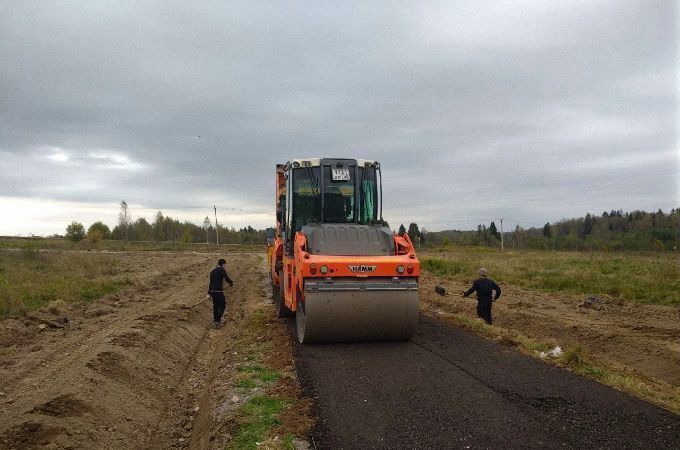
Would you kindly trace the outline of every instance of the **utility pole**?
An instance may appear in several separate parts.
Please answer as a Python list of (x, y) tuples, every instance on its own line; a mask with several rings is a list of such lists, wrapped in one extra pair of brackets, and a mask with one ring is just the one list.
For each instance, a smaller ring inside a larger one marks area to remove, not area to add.
[(219, 232), (217, 219), (216, 206), (214, 205), (215, 220), (216, 228), (216, 243), (219, 247)]
[(501, 250), (504, 251), (504, 244), (503, 227), (503, 218), (500, 218), (500, 222), (501, 242)]

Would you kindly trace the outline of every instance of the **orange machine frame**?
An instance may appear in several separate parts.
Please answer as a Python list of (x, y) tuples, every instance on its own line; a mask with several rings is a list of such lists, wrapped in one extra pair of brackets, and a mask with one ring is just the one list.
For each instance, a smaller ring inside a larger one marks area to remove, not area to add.
[[(283, 268), (283, 274), (287, 278), (286, 289), (283, 293), (285, 305), (292, 311), (297, 310), (297, 302), (304, 299), (304, 279), (309, 278), (333, 278), (337, 277), (350, 278), (389, 277), (403, 277), (418, 278), (420, 274), (420, 263), (416, 256), (414, 246), (407, 233), (402, 236), (394, 235), (395, 245), (395, 254), (388, 256), (342, 256), (314, 255), (307, 252), (307, 240), (304, 234), (300, 232), (295, 233), (292, 258), (285, 254), (282, 236), (282, 218), (279, 213), (282, 199), (286, 194), (286, 181), (284, 173), (284, 165), (277, 165), (276, 172), (277, 181), (276, 198), (277, 218), (276, 239), (273, 246), (268, 249), (268, 258), (270, 265), (270, 272), (273, 284), (281, 289), (282, 280), (279, 279), (278, 270)], [(362, 272), (352, 271), (350, 266), (376, 266), (369, 272)], [(327, 266), (327, 273), (321, 273), (321, 266)]]

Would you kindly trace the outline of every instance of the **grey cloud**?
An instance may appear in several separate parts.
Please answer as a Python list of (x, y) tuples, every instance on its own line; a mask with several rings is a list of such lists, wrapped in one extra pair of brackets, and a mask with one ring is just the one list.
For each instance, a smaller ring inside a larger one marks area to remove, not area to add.
[[(484, 218), (504, 215), (531, 223), (615, 208), (667, 209), (678, 205), (676, 54), (677, 30), (675, 5), (669, 1), (585, 2), (560, 5), (526, 1), (519, 2), (409, 3), (286, 3), (218, 2), (205, 4), (80, 2), (52, 4), (5, 4), (0, 11), (0, 148), (4, 163), (0, 196), (52, 198), (56, 201), (115, 202), (122, 198), (151, 209), (220, 204), (267, 213), (271, 209), (274, 164), (298, 156), (371, 157), (384, 162), (387, 217), (392, 222), (415, 220), (433, 229), (474, 225)], [(43, 149), (68, 151), (69, 161), (58, 161)]]

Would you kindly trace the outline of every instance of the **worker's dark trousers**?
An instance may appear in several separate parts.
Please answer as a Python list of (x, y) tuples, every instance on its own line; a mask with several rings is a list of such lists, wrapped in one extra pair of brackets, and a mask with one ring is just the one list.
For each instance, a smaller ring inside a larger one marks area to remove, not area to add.
[(484, 320), (487, 324), (492, 325), (492, 301), (478, 301), (477, 307), (477, 311), (478, 317)]
[(226, 307), (226, 301), (225, 296), (223, 292), (214, 291), (210, 293), (213, 300), (213, 313), (215, 322), (220, 322), (225, 311)]

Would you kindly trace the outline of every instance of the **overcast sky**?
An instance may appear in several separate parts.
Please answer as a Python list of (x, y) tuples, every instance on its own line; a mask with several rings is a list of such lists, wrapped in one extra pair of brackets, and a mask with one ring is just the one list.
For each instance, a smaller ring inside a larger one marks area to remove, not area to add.
[(221, 223), (232, 226), (270, 227), (274, 220), (274, 166), (289, 159), (314, 156), (376, 159), (383, 162), (385, 217), (393, 227), (414, 221), (431, 230), (471, 228), (504, 216), (507, 229), (616, 209), (666, 210), (680, 206), (678, 136), (678, 12), (673, 1), (386, 2), (115, 2), (0, 2), (0, 234), (61, 234), (72, 219), (87, 225), (100, 218), (113, 227), (122, 198), (130, 204), (133, 217), (151, 219), (156, 211), (200, 224), (216, 204)]

